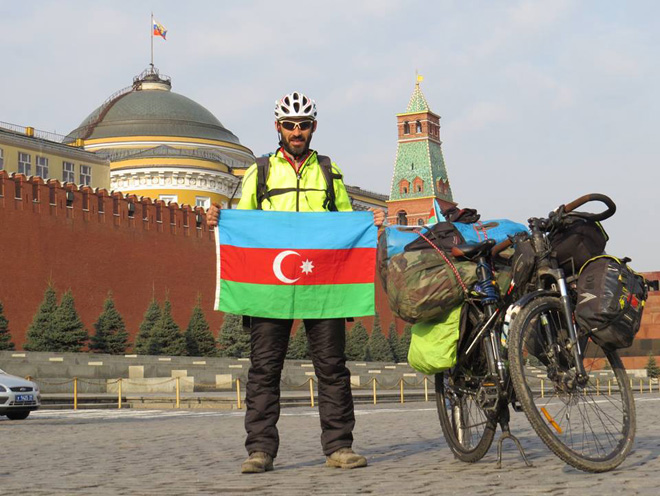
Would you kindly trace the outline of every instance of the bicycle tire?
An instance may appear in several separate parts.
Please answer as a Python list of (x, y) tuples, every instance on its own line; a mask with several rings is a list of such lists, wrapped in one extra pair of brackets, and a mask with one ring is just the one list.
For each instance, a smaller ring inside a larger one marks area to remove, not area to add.
[[(580, 470), (597, 473), (612, 470), (624, 461), (633, 446), (636, 426), (634, 399), (624, 367), (616, 351), (605, 351), (586, 337), (579, 339), (583, 351), (583, 363), (590, 376), (586, 384), (581, 385), (573, 379), (574, 359), (567, 347), (568, 337), (560, 300), (556, 297), (541, 297), (525, 305), (512, 323), (509, 341), (510, 374), (517, 397), (533, 429), (554, 454), (568, 464)], [(610, 366), (616, 381), (613, 397), (601, 393), (593, 373), (606, 365)], [(545, 395), (545, 380), (551, 385), (551, 394)], [(553, 345), (548, 345), (547, 335), (552, 336)]]
[(440, 424), (445, 439), (450, 449), (456, 458), (464, 462), (473, 463), (482, 459), (491, 447), (495, 434), (497, 424), (480, 409), (476, 402), (476, 389), (469, 391), (462, 391), (459, 395), (450, 390), (451, 386), (445, 384), (446, 373), (439, 373), (435, 375), (436, 387), (436, 402)]
[[(479, 350), (474, 353), (475, 358), (474, 363), (457, 365), (456, 368), (435, 375), (436, 404), (441, 428), (445, 439), (449, 447), (456, 458), (464, 462), (473, 463), (482, 459), (491, 447), (495, 434), (497, 426), (496, 422), (479, 407), (476, 398), (479, 386), (479, 379), (486, 375), (487, 368), (483, 351)], [(475, 309), (468, 309), (469, 313), (462, 326), (475, 326), (480, 322), (482, 314)], [(465, 328), (461, 328), (461, 335), (465, 336), (470, 331)]]

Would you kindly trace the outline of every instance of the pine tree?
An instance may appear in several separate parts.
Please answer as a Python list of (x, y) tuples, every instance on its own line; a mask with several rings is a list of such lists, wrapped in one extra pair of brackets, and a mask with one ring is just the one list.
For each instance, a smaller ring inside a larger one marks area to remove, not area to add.
[(371, 361), (388, 362), (392, 362), (394, 359), (389, 342), (380, 329), (380, 325), (376, 326), (376, 322), (369, 339), (368, 348)]
[(217, 356), (216, 342), (209, 325), (205, 317), (201, 307), (201, 300), (198, 296), (197, 302), (194, 308), (187, 328), (184, 334), (186, 341), (187, 354), (190, 356)]
[(67, 290), (62, 296), (59, 305), (53, 315), (52, 324), (52, 335), (47, 338), (50, 344), (50, 351), (61, 352), (79, 352), (89, 339), (88, 334), (75, 308), (75, 302), (71, 290)]
[(156, 299), (153, 297), (144, 315), (142, 323), (140, 324), (138, 333), (136, 337), (133, 349), (135, 353), (145, 355), (149, 353), (149, 341), (151, 336), (151, 332), (154, 325), (160, 318), (162, 310)]
[(393, 360), (396, 363), (400, 362), (398, 355), (399, 347), (399, 337), (396, 331), (396, 327), (395, 322), (392, 322), (389, 327), (388, 336), (387, 338)]
[(220, 351), (220, 356), (229, 357), (249, 357), (250, 351), (250, 335), (243, 330), (242, 321), (242, 316), (226, 313), (224, 319), (220, 332), (218, 343)]
[(647, 376), (650, 378), (656, 378), (660, 377), (660, 367), (658, 366), (654, 355), (650, 351), (648, 361), (646, 366)]
[(288, 349), (286, 356), (287, 359), (309, 359), (310, 357), (309, 346), (304, 325), (301, 321), (293, 337), (290, 337)]
[(367, 352), (367, 346), (369, 338), (367, 331), (363, 324), (359, 321), (357, 321), (348, 335), (346, 346), (346, 358), (349, 360), (365, 360)]
[(111, 291), (104, 302), (104, 308), (94, 325), (95, 332), (90, 341), (90, 351), (97, 353), (103, 353), (119, 355), (125, 353), (128, 343), (128, 336), (122, 316), (116, 308), (114, 302)]
[(411, 336), (411, 331), (412, 327), (409, 323), (404, 328), (402, 335), (400, 337), (399, 345), (397, 355), (397, 359), (401, 362), (407, 361), (408, 351), (410, 346)]
[(0, 303), (0, 350), (14, 350), (15, 347), (13, 342), (11, 342), (11, 335), (9, 329), (9, 323), (4, 314), (4, 309), (1, 301)]
[(53, 316), (57, 308), (57, 297), (53, 284), (50, 282), (45, 291), (43, 300), (35, 315), (26, 335), (26, 342), (24, 346), (25, 350), (32, 351), (52, 351), (50, 343), (48, 339), (53, 333), (52, 327), (53, 325)]
[(182, 356), (186, 354), (186, 340), (179, 327), (174, 320), (171, 314), (171, 303), (166, 299), (160, 317), (151, 329), (151, 335), (148, 344), (148, 354), (155, 355)]

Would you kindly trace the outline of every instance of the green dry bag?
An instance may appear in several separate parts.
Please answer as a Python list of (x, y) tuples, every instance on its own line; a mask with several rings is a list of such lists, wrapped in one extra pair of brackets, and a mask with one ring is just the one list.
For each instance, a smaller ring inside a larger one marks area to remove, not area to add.
[(419, 322), (413, 325), (410, 345), (408, 355), (408, 362), (411, 367), (420, 372), (429, 375), (444, 371), (454, 366), (457, 358), (457, 349), (460, 327), (460, 320), (462, 305), (458, 305), (438, 319), (426, 322)]

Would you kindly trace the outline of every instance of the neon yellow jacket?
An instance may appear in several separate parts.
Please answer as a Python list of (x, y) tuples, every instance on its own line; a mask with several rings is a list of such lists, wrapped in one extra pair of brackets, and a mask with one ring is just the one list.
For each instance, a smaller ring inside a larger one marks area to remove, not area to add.
[[(262, 202), (262, 210), (315, 212), (328, 210), (323, 206), (326, 199), (326, 182), (317, 158), (317, 154), (314, 150), (299, 168), (299, 174), (295, 173), (293, 166), (286, 160), (281, 149), (270, 158), (270, 165), (267, 185), (269, 190), (284, 188), (291, 188), (295, 190), (265, 198)], [(257, 167), (256, 163), (247, 169), (242, 182), (242, 196), (236, 208), (240, 209), (257, 209)], [(349, 197), (342, 179), (334, 179), (335, 204), (338, 211), (352, 211)], [(332, 162), (333, 173), (341, 174), (340, 169)]]

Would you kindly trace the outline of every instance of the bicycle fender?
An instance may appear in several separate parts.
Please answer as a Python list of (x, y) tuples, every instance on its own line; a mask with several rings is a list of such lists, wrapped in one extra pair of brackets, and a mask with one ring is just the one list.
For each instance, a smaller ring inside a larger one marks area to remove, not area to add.
[(560, 296), (559, 292), (542, 289), (544, 290), (536, 290), (525, 295), (508, 307), (505, 314), (503, 329), (504, 334), (508, 334), (508, 329), (518, 313), (524, 306), (535, 299), (546, 296), (551, 296), (558, 297)]
[(536, 290), (532, 292), (525, 295), (511, 305), (511, 307), (517, 307), (521, 308), (527, 304), (531, 301), (540, 297), (547, 296), (552, 296), (559, 297), (560, 293), (556, 291), (552, 291), (543, 289), (544, 290)]

